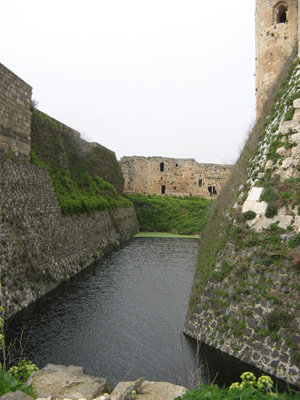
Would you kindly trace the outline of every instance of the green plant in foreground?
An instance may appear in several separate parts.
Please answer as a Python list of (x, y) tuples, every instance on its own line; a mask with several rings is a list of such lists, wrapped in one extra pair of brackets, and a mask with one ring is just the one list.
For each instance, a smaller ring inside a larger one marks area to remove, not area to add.
[(30, 361), (25, 360), (21, 360), (17, 366), (14, 366), (9, 369), (8, 373), (17, 380), (25, 383), (33, 371), (38, 371), (38, 367)]
[[(36, 398), (33, 386), (31, 385), (28, 386), (25, 384), (31, 373), (38, 370), (37, 366), (30, 361), (21, 360), (18, 365), (11, 368), (8, 372), (3, 369), (0, 363), (0, 396), (10, 392), (14, 392), (18, 390), (23, 392), (30, 396)], [(3, 334), (4, 324), (4, 319), (0, 316), (0, 350), (2, 350), (2, 355), (5, 362), (5, 339)], [(0, 314), (4, 314), (4, 308), (0, 307)]]
[[(232, 384), (229, 388), (220, 388), (216, 385), (201, 384), (198, 388), (188, 391), (183, 396), (183, 400), (199, 400), (206, 399), (215, 400), (224, 399), (233, 400), (237, 399), (241, 400), (259, 399), (273, 399), (275, 397), (281, 400), (300, 400), (300, 393), (294, 394), (286, 393), (279, 394), (272, 391), (273, 383), (272, 379), (269, 376), (263, 375), (257, 380), (253, 373), (249, 372), (246, 372), (241, 375), (242, 383), (237, 382)], [(175, 400), (181, 399), (181, 397), (177, 397)]]
[(263, 375), (256, 381), (256, 378), (254, 374), (250, 372), (244, 372), (241, 376), (242, 383), (234, 382), (229, 388), (230, 390), (236, 388), (242, 389), (249, 388), (256, 390), (256, 389), (262, 392), (267, 392), (271, 391), (273, 386), (273, 382), (271, 378), (269, 376)]
[(1, 396), (5, 394), (10, 392), (14, 392), (18, 390), (23, 392), (34, 398), (36, 397), (32, 385), (26, 387), (24, 383), (19, 381), (13, 377), (7, 372), (1, 369), (0, 372), (0, 394)]

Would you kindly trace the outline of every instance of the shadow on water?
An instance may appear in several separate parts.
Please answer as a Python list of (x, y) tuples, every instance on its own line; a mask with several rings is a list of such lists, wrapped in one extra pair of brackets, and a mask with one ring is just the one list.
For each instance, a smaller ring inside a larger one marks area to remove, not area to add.
[[(23, 328), (24, 357), (32, 360), (41, 368), (48, 363), (83, 366), (90, 375), (106, 377), (113, 384), (125, 379), (134, 380), (141, 376), (149, 380), (166, 380), (159, 366), (173, 379), (172, 363), (176, 366), (184, 384), (184, 373), (180, 351), (180, 333), (184, 324), (198, 253), (198, 241), (192, 239), (136, 238), (127, 245), (99, 260), (28, 307), (9, 321), (8, 340), (19, 336)], [(254, 368), (201, 343), (200, 362), (203, 366), (202, 376), (204, 382), (213, 381), (217, 373), (216, 382), (221, 386), (238, 380), (242, 372)], [(183, 336), (183, 348), (188, 369), (196, 370), (196, 342), (190, 338)]]

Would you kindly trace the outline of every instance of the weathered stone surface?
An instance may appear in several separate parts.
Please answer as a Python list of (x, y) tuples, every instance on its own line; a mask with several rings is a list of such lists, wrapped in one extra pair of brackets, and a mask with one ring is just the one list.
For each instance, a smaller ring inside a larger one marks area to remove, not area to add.
[(6, 394), (1, 396), (0, 399), (1, 400), (32, 400), (32, 397), (27, 395), (24, 393), (20, 391), (15, 391), (17, 392), (10, 392)]
[[(47, 171), (33, 165), (20, 165), (13, 163), (8, 163), (0, 178), (1, 190), (1, 210), (3, 217), (0, 222), (0, 260), (2, 271), (2, 294), (7, 314), (11, 315), (25, 307), (67, 278), (75, 274), (109, 251), (130, 239), (139, 230), (134, 208), (125, 208), (108, 211), (99, 211), (88, 214), (68, 216), (62, 215)], [(45, 277), (35, 283), (33, 272)], [(23, 283), (18, 288), (13, 285), (14, 291), (9, 288), (16, 280)]]
[(264, 105), (282, 70), (287, 60), (290, 56), (294, 48), (297, 44), (298, 38), (297, 26), (298, 18), (298, 0), (288, 0), (284, 3), (288, 8), (286, 15), (288, 23), (283, 23), (277, 20), (280, 16), (280, 6), (283, 2), (258, 0), (256, 2), (256, 94), (256, 105), (257, 117), (261, 116)]
[[(181, 196), (195, 196), (207, 198), (215, 198), (226, 182), (230, 174), (232, 165), (201, 164), (192, 159), (178, 159), (159, 157), (123, 157), (120, 161), (124, 178), (124, 193), (154, 194), (159, 195), (163, 194)], [(216, 189), (211, 191), (210, 188)]]
[(295, 99), (293, 102), (293, 106), (295, 109), (300, 108), (300, 99)]
[[(136, 399), (139, 400), (174, 400), (175, 397), (181, 396), (187, 391), (184, 387), (166, 382), (153, 382), (145, 381), (141, 386), (141, 390), (143, 394), (137, 394)], [(135, 382), (120, 382), (116, 387), (111, 394), (110, 399), (113, 400), (117, 400), (120, 394), (124, 392), (128, 386), (132, 385)]]
[(28, 384), (32, 384), (35, 389), (37, 396), (40, 397), (46, 398), (50, 396), (56, 396), (56, 398), (67, 398), (76, 400), (84, 397), (87, 400), (91, 400), (105, 393), (110, 393), (111, 387), (107, 380), (103, 378), (99, 378), (85, 375), (82, 367), (71, 366), (67, 367), (59, 365), (49, 364), (47, 366), (39, 371), (32, 373), (28, 381)]
[(262, 202), (256, 201), (249, 201), (247, 200), (244, 204), (242, 212), (244, 213), (248, 211), (253, 211), (257, 214), (260, 215), (264, 215), (267, 208), (267, 203), (263, 201)]
[(262, 187), (252, 187), (249, 193), (246, 201), (259, 201), (262, 193), (263, 189)]
[(286, 135), (289, 134), (291, 133), (289, 132), (296, 130), (294, 129), (299, 129), (299, 122), (300, 121), (292, 119), (294, 120), (284, 122), (282, 125), (281, 130), (282, 133)]
[(30, 109), (31, 105), (31, 96), (32, 88), (22, 80), (0, 63), (0, 80), (1, 84), (0, 95), (0, 156), (4, 156), (7, 151), (11, 151), (17, 159), (29, 161), (30, 143), (31, 113)]

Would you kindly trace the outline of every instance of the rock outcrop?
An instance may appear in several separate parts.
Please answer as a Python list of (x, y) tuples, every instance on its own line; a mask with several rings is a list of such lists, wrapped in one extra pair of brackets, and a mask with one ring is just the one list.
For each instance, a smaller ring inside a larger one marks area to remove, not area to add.
[[(93, 377), (85, 374), (82, 367), (71, 366), (67, 367), (59, 365), (48, 364), (46, 367), (39, 371), (32, 373), (27, 383), (32, 384), (37, 395), (37, 400), (116, 400), (123, 399), (124, 395), (135, 382), (119, 382), (112, 392), (110, 385), (106, 379)], [(140, 394), (136, 393), (136, 400), (172, 400), (177, 397), (182, 396), (186, 391), (185, 387), (166, 382), (152, 382), (144, 380), (140, 387)], [(19, 391), (6, 394), (0, 397), (0, 400), (30, 400), (32, 398)]]
[(73, 400), (82, 398), (89, 400), (96, 398), (105, 393), (110, 393), (112, 389), (107, 380), (103, 378), (99, 378), (88, 375), (85, 374), (82, 367), (71, 366), (67, 367), (59, 365), (49, 364), (46, 367), (38, 371), (32, 373), (28, 381), (28, 384), (32, 384), (35, 390), (37, 397), (42, 398), (54, 397), (57, 398), (68, 398)]

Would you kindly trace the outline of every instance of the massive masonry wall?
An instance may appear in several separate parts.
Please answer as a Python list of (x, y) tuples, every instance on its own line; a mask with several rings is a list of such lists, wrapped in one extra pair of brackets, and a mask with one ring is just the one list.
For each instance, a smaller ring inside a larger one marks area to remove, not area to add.
[(113, 152), (95, 143), (91, 144), (83, 141), (77, 132), (31, 107), (31, 87), (6, 68), (0, 64), (0, 273), (3, 303), (8, 317), (20, 310), (112, 249), (130, 239), (139, 230), (134, 207), (69, 216), (62, 216), (47, 170), (29, 164), (31, 144), (36, 152), (44, 161), (67, 167), (67, 163), (73, 163), (80, 158), (83, 164), (88, 164), (88, 170), (91, 174), (100, 176), (114, 185), (121, 194), (123, 181), (119, 165)]
[[(296, 59), (292, 70), (286, 75), (270, 114), (265, 116), (263, 123), (259, 121), (251, 134), (231, 177), (230, 182), (232, 193), (223, 192), (226, 196), (221, 203), (216, 202), (214, 214), (210, 217), (211, 223), (202, 231), (198, 266), (195, 275), (189, 314), (184, 329), (185, 333), (285, 381), (300, 387), (300, 210), (299, 205), (300, 179), (300, 72), (299, 59)], [(291, 102), (294, 109), (294, 117), (290, 119)]]
[(286, 0), (282, 1), (274, 0), (257, 0), (256, 3), (256, 105), (257, 119), (261, 114), (262, 108), (269, 96), (269, 94), (278, 78), (287, 60), (292, 54), (294, 49), (297, 45), (298, 39), (298, 0)]
[(194, 196), (208, 198), (215, 197), (219, 192), (227, 180), (231, 170), (231, 165), (203, 164), (199, 164), (193, 159), (179, 159), (159, 157), (123, 157), (120, 161), (124, 178), (124, 193), (131, 193), (182, 196)]
[(6, 312), (10, 315), (25, 307), (64, 280), (73, 275), (109, 251), (130, 239), (139, 230), (134, 208), (117, 209), (113, 211), (104, 211), (72, 216), (62, 216), (47, 172), (42, 168), (28, 164), (22, 165), (9, 161), (0, 175), (1, 201), (0, 206), (0, 255), (2, 294)]
[(32, 88), (0, 63), (0, 156), (8, 153), (11, 156), (24, 160), (29, 160), (30, 145), (31, 113), (30, 109), (31, 105), (31, 98)]

